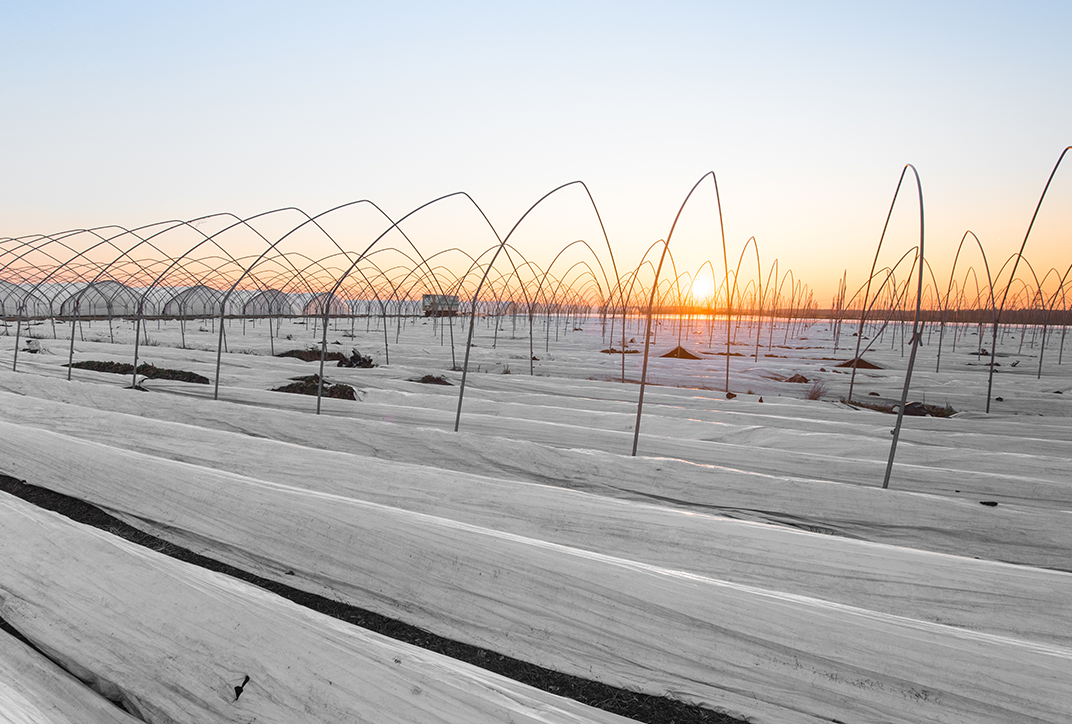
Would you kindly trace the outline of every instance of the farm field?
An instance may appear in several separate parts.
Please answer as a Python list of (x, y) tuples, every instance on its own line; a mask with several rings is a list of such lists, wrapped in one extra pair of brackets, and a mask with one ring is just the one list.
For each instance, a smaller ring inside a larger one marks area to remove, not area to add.
[[(355, 400), (316, 398), (271, 391), (319, 370), (319, 364), (270, 354), (316, 345), (312, 320), (285, 319), (269, 338), (265, 321), (228, 320), (216, 401), (211, 384), (140, 378), (97, 371), (67, 368), (70, 326), (36, 323), (13, 372), (14, 323), (0, 339), (0, 474), (90, 503), (138, 529), (238, 569), (547, 669), (757, 722), (1064, 722), (1072, 720), (1072, 486), (1072, 362), (1060, 365), (1062, 335), (1051, 330), (1039, 378), (1040, 330), (1011, 326), (1001, 338), (990, 414), (985, 413), (989, 355), (980, 355), (979, 327), (945, 328), (940, 371), (936, 371), (939, 329), (925, 330), (908, 399), (956, 412), (950, 417), (904, 417), (889, 489), (881, 489), (896, 416), (846, 403), (856, 340), (846, 323), (836, 346), (829, 321), (761, 329), (739, 328), (726, 394), (725, 326), (662, 321), (652, 346), (636, 457), (631, 457), (643, 354), (604, 354), (623, 343), (594, 319), (565, 326), (538, 324), (531, 342), (522, 325), (477, 323), (458, 432), (454, 432), (465, 337), (461, 319), (451, 335), (435, 321), (391, 322), (386, 340), (377, 320), (338, 320), (328, 329), (329, 351), (370, 355), (379, 367), (324, 367), (325, 382), (353, 387)], [(0, 493), (3, 536), (0, 617), (34, 647), (0, 631), (0, 709), (17, 721), (562, 721), (628, 721), (628, 712), (608, 712), (337, 621), (244, 583), (173, 559)], [(149, 323), (138, 361), (216, 379), (216, 321)], [(860, 355), (879, 368), (857, 370), (853, 399), (888, 406), (899, 399), (909, 354), (892, 325)], [(74, 362), (133, 362), (133, 325), (97, 320), (75, 333)], [(661, 357), (680, 343), (700, 360)], [(631, 350), (643, 336), (632, 321), (625, 337)]]

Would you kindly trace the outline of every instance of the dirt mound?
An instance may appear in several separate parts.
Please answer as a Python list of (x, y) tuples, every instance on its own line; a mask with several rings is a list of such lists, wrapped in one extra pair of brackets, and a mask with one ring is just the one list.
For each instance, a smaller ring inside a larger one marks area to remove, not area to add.
[(805, 383), (809, 382), (809, 379), (802, 375), (798, 373), (793, 375), (785, 380), (786, 382), (795, 383)]
[(601, 353), (610, 354), (635, 354), (639, 353), (639, 350), (632, 349), (620, 350), (613, 347), (609, 347), (611, 348), (601, 350)]
[(678, 346), (669, 352), (661, 356), (665, 358), (687, 359), (694, 360), (698, 360), (702, 358), (692, 353), (681, 346)]
[[(313, 349), (306, 349), (300, 350), (296, 349), (276, 354), (275, 357), (287, 357), (300, 359), (307, 362), (319, 361), (321, 357), (321, 350)], [(338, 361), (347, 360), (346, 356), (339, 352), (327, 352), (324, 358), (327, 361)]]
[[(291, 384), (272, 389), (271, 391), (317, 396), (320, 377), (315, 374), (309, 376), (297, 378)], [(347, 385), (339, 384), (331, 384), (325, 381), (321, 396), (336, 399), (356, 400), (356, 395), (353, 388)]]
[(879, 366), (869, 362), (861, 358), (854, 358), (850, 360), (834, 366), (840, 368), (872, 369), (884, 369)]
[[(958, 412), (948, 405), (944, 406), (933, 405), (920, 402), (910, 402), (905, 405), (905, 416), (926, 416), (942, 418), (952, 417)], [(872, 402), (853, 400), (847, 404), (889, 414), (896, 414), (899, 404), (882, 404), (878, 402)], [(843, 397), (841, 402), (847, 402)]]
[(443, 385), (448, 386), (454, 386), (447, 380), (443, 376), (425, 375), (418, 379), (410, 379), (409, 381), (427, 384)]
[[(152, 379), (174, 380), (202, 384), (209, 384), (210, 380), (204, 376), (188, 371), (160, 368), (148, 363), (142, 363), (137, 368), (137, 374)], [(97, 361), (74, 362), (70, 367), (75, 368), (108, 373), (129, 375), (135, 372), (134, 366), (128, 363), (124, 363)]]
[(150, 379), (155, 379), (174, 380), (200, 384), (209, 384), (210, 380), (202, 375), (182, 370), (159, 368), (147, 363), (143, 363), (136, 368), (138, 374)]
[(132, 374), (134, 371), (134, 366), (128, 363), (124, 363), (97, 361), (83, 361), (74, 363), (69, 366), (75, 369), (81, 369), (93, 371), (117, 374)]

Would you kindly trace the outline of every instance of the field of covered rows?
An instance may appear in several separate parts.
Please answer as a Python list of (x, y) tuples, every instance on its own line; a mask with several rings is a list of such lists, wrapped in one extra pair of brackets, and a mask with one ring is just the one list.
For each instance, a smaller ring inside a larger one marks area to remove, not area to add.
[[(1072, 589), (1070, 365), (1063, 365), (1060, 334), (1051, 334), (1040, 373), (1041, 330), (1031, 325), (1004, 327), (992, 358), (988, 328), (964, 324), (924, 329), (908, 398), (929, 415), (904, 415), (888, 489), (882, 489), (908, 357), (901, 325), (867, 325), (854, 377), (855, 328), (828, 320), (746, 320), (728, 345), (723, 323), (665, 317), (655, 320), (641, 419), (637, 411), (645, 326), (640, 317), (610, 338), (604, 317), (575, 315), (566, 326), (549, 316), (529, 328), (508, 316), (477, 318), (461, 417), (458, 400), (469, 319), (331, 319), (326, 350), (371, 361), (372, 367), (323, 366), (323, 386), (353, 393), (324, 399), (277, 390), (320, 372), (323, 330), (312, 317), (229, 318), (217, 377), (218, 319), (144, 320), (133, 372), (135, 322), (119, 317), (71, 324), (24, 320), (16, 372), (14, 319), (0, 340), (0, 504), (3, 574), (0, 578), (0, 708), (12, 721), (461, 722), (702, 721), (708, 715), (758, 722), (1065, 722), (1072, 719)], [(465, 660), (376, 633), (265, 589), (276, 583), (387, 620), (473, 651)], [(261, 586), (166, 555), (179, 548), (260, 578)], [(71, 519), (80, 500), (114, 519), (98, 528)], [(479, 666), (483, 658), (518, 662), (514, 679)], [(120, 535), (125, 524), (157, 538), (149, 548)], [(991, 412), (985, 413), (990, 359), (995, 362)], [(697, 359), (662, 356), (679, 347)]]
[[(706, 173), (687, 194), (667, 233), (631, 269), (615, 251), (592, 194), (582, 182), (565, 183), (542, 197), (504, 234), (467, 193), (446, 194), (396, 219), (365, 199), (311, 216), (296, 208), (0, 239), (0, 719), (19, 723), (225, 722), (534, 722), (984, 723), (1072, 721), (1072, 414), (1072, 363), (1063, 363), (1072, 268), (1033, 266), (1033, 229), (1052, 243), (1055, 219), (1042, 206), (1067, 147), (1049, 176), (1016, 254), (996, 260), (970, 229), (955, 247), (924, 251), (923, 185), (911, 164), (903, 169), (867, 276), (850, 281), (847, 268), (828, 301), (751, 239), (729, 255), (716, 176)], [(556, 253), (548, 245), (560, 217), (581, 225)], [(686, 270), (684, 255), (708, 248), (722, 261)], [(587, 220), (561, 212), (579, 201)]]

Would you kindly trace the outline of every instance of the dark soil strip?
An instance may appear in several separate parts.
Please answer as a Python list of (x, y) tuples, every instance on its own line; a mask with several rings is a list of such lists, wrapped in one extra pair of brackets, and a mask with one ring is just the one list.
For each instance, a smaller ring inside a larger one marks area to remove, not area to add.
[[(291, 358), (295, 358), (307, 362), (320, 361), (321, 357), (321, 351), (314, 349), (307, 349), (301, 350), (296, 349), (275, 354), (276, 357)], [(338, 352), (327, 352), (324, 356), (325, 361), (336, 361), (347, 360), (346, 356)]]
[(143, 363), (138, 366), (137, 373), (151, 379), (160, 379), (181, 381), (207, 385), (211, 380), (199, 374), (186, 371), (162, 368), (158, 368), (148, 363)]
[(134, 372), (134, 366), (128, 363), (124, 363), (99, 361), (83, 361), (74, 363), (68, 366), (77, 369), (81, 369), (116, 374), (122, 374), (129, 375)]
[[(317, 396), (319, 387), (319, 375), (314, 374), (310, 376), (295, 378), (295, 382), (284, 386), (273, 389), (270, 391)], [(325, 381), (321, 393), (323, 397), (356, 401), (356, 395), (354, 390), (351, 386), (340, 384), (330, 384)]]
[[(58, 668), (63, 668), (61, 663), (52, 659), (47, 653), (39, 649), (34, 643), (29, 640), (19, 631), (10, 625), (7, 621), (0, 617), (0, 631), (5, 632), (18, 640), (44, 658), (54, 662)], [(123, 711), (132, 715), (135, 719), (140, 718), (134, 711), (129, 710), (123, 706), (122, 702), (104, 698), (108, 701)], [(0, 483), (2, 483), (4, 476), (0, 473)]]
[[(0, 473), (0, 490), (45, 509), (60, 513), (75, 521), (108, 531), (125, 539), (177, 559), (251, 583), (315, 611), (392, 638), (466, 662), (542, 690), (638, 721), (653, 724), (740, 724), (739, 720), (703, 707), (688, 704), (674, 699), (637, 693), (554, 671), (467, 644), (451, 640), (379, 614), (287, 586), (197, 554), (132, 527), (85, 501), (30, 484)], [(0, 619), (0, 627), (17, 634)]]
[[(209, 384), (210, 380), (202, 375), (186, 371), (162, 368), (158, 368), (148, 363), (142, 363), (136, 369), (138, 374), (150, 379), (174, 380), (202, 384)], [(130, 375), (135, 371), (133, 365), (125, 363), (94, 361), (84, 361), (71, 364), (72, 368), (117, 374)]]
[(17, 639), (27, 646), (35, 650), (38, 650), (32, 643), (22, 635), (22, 633), (15, 629), (2, 618), (0, 618), (0, 631), (3, 631)]
[(442, 376), (436, 376), (428, 374), (418, 379), (409, 379), (408, 381), (426, 384), (442, 385), (447, 386), (452, 386), (452, 384)]

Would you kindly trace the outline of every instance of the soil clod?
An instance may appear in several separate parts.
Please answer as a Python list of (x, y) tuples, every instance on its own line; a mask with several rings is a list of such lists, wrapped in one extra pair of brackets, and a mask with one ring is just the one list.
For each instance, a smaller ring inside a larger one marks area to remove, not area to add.
[(340, 359), (337, 364), (338, 367), (353, 368), (372, 368), (376, 366), (371, 357), (367, 355), (362, 355), (355, 347), (351, 352), (349, 358)]
[[(296, 378), (293, 383), (273, 389), (270, 391), (316, 396), (320, 385), (320, 376), (315, 374), (305, 377)], [(344, 399), (356, 401), (356, 395), (352, 386), (341, 384), (331, 384), (325, 380), (322, 389), (322, 397), (337, 399)]]

